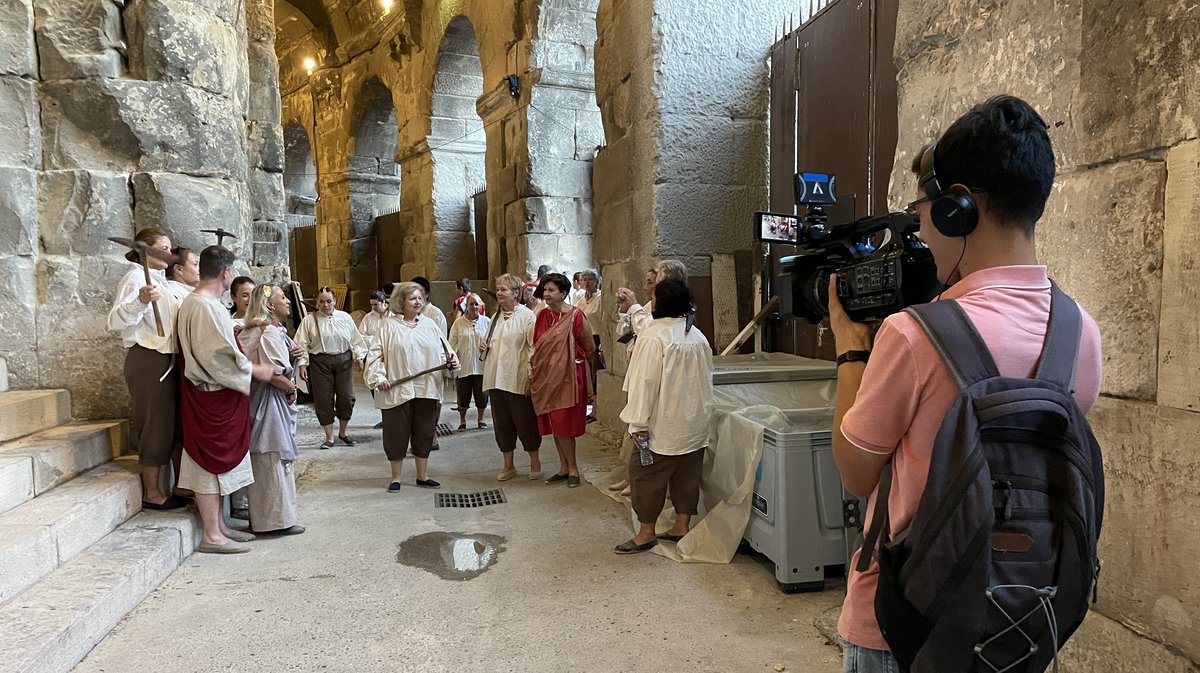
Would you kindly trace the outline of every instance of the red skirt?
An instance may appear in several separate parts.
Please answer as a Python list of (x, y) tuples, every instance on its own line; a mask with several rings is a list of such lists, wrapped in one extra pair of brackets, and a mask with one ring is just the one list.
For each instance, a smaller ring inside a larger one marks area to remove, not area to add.
[(586, 434), (587, 396), (585, 387), (587, 374), (586, 363), (577, 364), (576, 378), (577, 382), (577, 398), (581, 402), (574, 406), (539, 415), (537, 419), (539, 434), (574, 438)]

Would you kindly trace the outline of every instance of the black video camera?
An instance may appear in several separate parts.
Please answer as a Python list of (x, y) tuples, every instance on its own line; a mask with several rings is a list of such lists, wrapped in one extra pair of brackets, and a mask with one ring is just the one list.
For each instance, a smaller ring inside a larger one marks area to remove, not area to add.
[[(836, 203), (834, 175), (819, 173), (797, 173), (796, 178), (796, 204), (808, 206), (807, 217), (796, 226), (795, 244), (802, 248), (803, 254), (780, 259), (782, 270), (778, 279), (782, 315), (791, 318), (804, 318), (816, 325), (828, 316), (828, 289), (830, 274), (837, 273), (837, 293), (849, 317), (856, 322), (878, 321), (909, 306), (929, 302), (942, 288), (931, 251), (917, 236), (920, 220), (902, 212), (866, 218), (828, 228), (824, 206)], [(882, 232), (887, 232), (876, 248), (872, 242)]]

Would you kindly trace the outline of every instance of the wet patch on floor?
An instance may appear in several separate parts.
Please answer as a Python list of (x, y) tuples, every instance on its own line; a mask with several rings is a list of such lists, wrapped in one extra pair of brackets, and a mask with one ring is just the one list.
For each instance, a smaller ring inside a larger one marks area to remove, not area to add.
[(414, 536), (400, 543), (396, 559), (397, 563), (425, 570), (443, 579), (461, 581), (473, 579), (495, 564), (500, 553), (504, 551), (505, 538), (495, 535), (452, 532), (430, 532)]

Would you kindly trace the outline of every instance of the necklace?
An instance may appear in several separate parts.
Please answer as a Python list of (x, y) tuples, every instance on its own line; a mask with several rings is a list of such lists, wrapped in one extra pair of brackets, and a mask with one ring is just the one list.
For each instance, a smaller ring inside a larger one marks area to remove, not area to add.
[(420, 320), (420, 316), (417, 316), (410, 322), (408, 318), (404, 317), (403, 316), (401, 321), (403, 325), (410, 328), (414, 328), (418, 326)]

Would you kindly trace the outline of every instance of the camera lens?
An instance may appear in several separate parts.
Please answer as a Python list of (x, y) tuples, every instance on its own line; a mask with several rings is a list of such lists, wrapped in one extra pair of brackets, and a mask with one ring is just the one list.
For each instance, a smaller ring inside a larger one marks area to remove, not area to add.
[(829, 279), (832, 271), (827, 269), (817, 269), (799, 284), (797, 296), (802, 298), (803, 306), (803, 316), (814, 324), (820, 323), (823, 319), (828, 317), (828, 289)]

